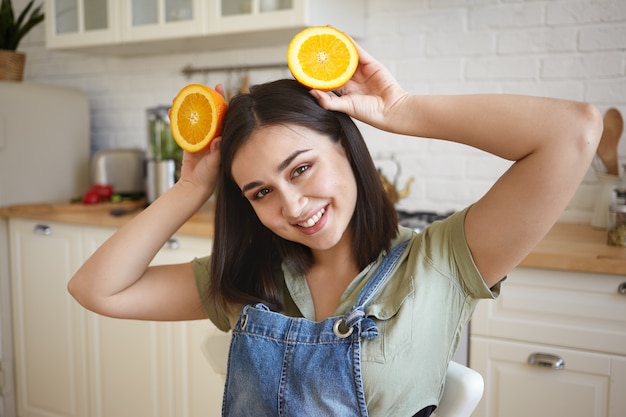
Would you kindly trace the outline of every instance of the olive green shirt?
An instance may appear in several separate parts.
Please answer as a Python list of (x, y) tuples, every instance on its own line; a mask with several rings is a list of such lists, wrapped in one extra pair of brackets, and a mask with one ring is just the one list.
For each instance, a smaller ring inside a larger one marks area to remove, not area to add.
[[(463, 326), (468, 322), (479, 298), (495, 298), (499, 293), (499, 284), (490, 289), (485, 285), (474, 263), (464, 237), (465, 209), (442, 221), (434, 223), (419, 234), (401, 226), (393, 245), (411, 239), (408, 246), (390, 278), (366, 306), (366, 315), (375, 319), (380, 332), (376, 339), (362, 341), (362, 377), (369, 414), (373, 416), (409, 416), (430, 405), (437, 405), (441, 396), (448, 362), (456, 350)], [(283, 267), (285, 315), (315, 320), (313, 301), (305, 277), (293, 275)], [(383, 258), (385, 254), (360, 272), (346, 289), (335, 312), (337, 316), (345, 314), (355, 303), (360, 291), (373, 274)], [(238, 316), (229, 317), (205, 303), (205, 308), (210, 318), (218, 328), (226, 331), (235, 326)], [(208, 285), (208, 257), (192, 261), (199, 290), (204, 295)]]

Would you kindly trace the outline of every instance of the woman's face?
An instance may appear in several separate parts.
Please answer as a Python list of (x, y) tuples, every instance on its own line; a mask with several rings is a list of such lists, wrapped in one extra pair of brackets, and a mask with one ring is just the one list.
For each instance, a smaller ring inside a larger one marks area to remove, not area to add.
[(303, 244), (314, 250), (324, 250), (331, 249), (345, 238), (349, 239), (348, 229), (356, 205), (357, 191), (355, 178), (342, 146), (334, 143), (326, 136), (304, 127), (293, 125), (273, 125), (257, 129), (245, 144), (238, 149), (232, 162), (232, 176), (244, 195), (248, 199), (260, 220), (271, 231), (285, 239)]

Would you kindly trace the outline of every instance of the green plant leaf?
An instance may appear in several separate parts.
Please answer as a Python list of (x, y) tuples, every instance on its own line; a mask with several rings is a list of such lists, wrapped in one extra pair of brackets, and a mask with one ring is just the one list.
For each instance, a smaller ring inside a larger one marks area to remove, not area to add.
[(9, 44), (9, 40), (12, 36), (13, 21), (14, 19), (12, 7), (10, 0), (2, 0), (2, 3), (0, 5), (0, 49), (10, 49), (4, 45)]
[(45, 16), (41, 11), (42, 6), (41, 4), (31, 11), (35, 0), (31, 0), (19, 15), (16, 21), (12, 5), (11, 0), (2, 0), (0, 7), (0, 49), (16, 50), (23, 37), (35, 26), (43, 21)]
[(18, 28), (19, 29), (22, 25), (25, 18), (28, 12), (32, 7), (35, 0), (31, 0), (20, 14), (15, 24), (16, 28)]

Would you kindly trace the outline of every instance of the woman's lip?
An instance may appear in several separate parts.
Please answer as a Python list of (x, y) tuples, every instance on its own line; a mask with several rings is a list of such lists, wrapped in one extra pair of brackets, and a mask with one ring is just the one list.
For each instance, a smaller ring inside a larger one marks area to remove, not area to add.
[(314, 226), (321, 218), (324, 215), (325, 211), (325, 207), (324, 207), (320, 209), (306, 220), (301, 222), (297, 222), (296, 224), (301, 227), (305, 228)]
[(307, 222), (311, 221), (311, 219), (317, 215), (319, 215), (319, 217), (312, 226), (302, 226), (301, 224), (306, 222), (301, 222), (295, 225), (301, 232), (310, 235), (315, 233), (323, 228), (327, 220), (328, 206), (325, 206), (308, 219)]

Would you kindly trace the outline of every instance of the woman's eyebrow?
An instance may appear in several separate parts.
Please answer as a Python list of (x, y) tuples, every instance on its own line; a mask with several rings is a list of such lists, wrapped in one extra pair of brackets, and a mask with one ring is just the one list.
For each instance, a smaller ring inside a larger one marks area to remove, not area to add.
[[(291, 154), (280, 163), (277, 168), (277, 172), (280, 173), (289, 166), (296, 157), (303, 153), (310, 151), (310, 149), (305, 149), (301, 150), (297, 150)], [(249, 190), (261, 185), (263, 183), (259, 181), (253, 181), (243, 186), (241, 190), (242, 194)]]
[(288, 167), (295, 158), (301, 154), (310, 151), (310, 149), (306, 149), (302, 150), (298, 150), (294, 152), (285, 159), (277, 168), (277, 172), (279, 173)]

